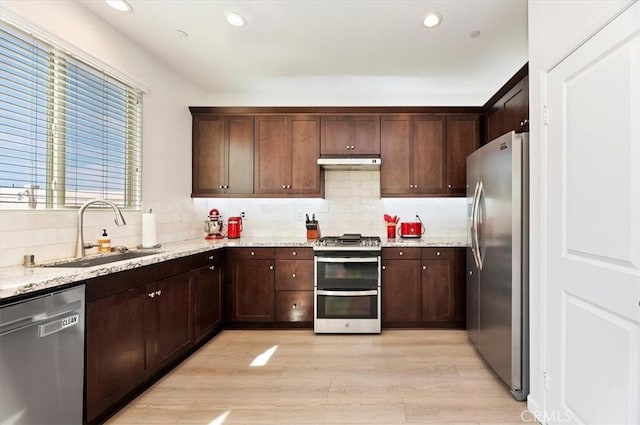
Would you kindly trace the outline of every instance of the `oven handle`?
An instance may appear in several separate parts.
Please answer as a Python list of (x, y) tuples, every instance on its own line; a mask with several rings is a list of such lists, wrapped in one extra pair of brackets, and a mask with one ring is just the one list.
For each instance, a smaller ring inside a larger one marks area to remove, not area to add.
[(344, 297), (351, 296), (349, 297), (360, 296), (374, 296), (379, 294), (377, 290), (353, 291), (337, 291), (317, 290), (317, 295), (328, 296), (336, 296), (340, 297), (340, 296)]
[(332, 257), (316, 257), (317, 262), (328, 263), (378, 263), (378, 256), (374, 257), (338, 257), (340, 258)]

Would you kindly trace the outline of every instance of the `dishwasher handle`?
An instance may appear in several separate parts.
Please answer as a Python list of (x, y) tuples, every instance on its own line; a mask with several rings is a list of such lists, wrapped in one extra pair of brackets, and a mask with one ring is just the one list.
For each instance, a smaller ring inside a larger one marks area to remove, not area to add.
[(76, 301), (66, 305), (61, 309), (57, 309), (51, 312), (46, 312), (33, 315), (24, 318), (7, 324), (0, 324), (0, 337), (14, 333), (31, 327), (38, 326), (38, 335), (42, 338), (72, 326), (77, 325), (80, 321), (80, 315), (76, 312), (81, 309), (82, 301)]

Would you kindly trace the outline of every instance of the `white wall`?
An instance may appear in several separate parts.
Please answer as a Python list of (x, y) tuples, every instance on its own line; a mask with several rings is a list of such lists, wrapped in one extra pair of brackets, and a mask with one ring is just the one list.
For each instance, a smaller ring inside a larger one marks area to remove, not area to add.
[[(158, 215), (158, 238), (161, 243), (200, 236), (202, 211), (206, 203), (190, 200), (191, 184), (191, 117), (187, 106), (205, 104), (206, 96), (202, 90), (170, 71), (166, 67), (75, 1), (19, 1), (3, 0), (0, 4), (1, 16), (24, 21), (30, 26), (35, 26), (125, 75), (129, 76), (149, 87), (143, 101), (143, 205), (145, 209), (152, 208)], [(72, 256), (75, 238), (76, 213), (64, 211), (0, 211), (0, 266), (20, 264), (24, 254), (36, 254), (36, 261)], [(102, 227), (107, 227), (113, 244), (134, 246), (140, 243), (141, 227), (141, 213), (132, 211), (124, 213), (128, 225), (119, 228), (114, 225), (112, 212), (90, 211), (85, 214), (85, 241), (97, 241)]]
[[(544, 416), (545, 394), (541, 384), (541, 377), (545, 367), (546, 340), (544, 335), (545, 317), (545, 265), (542, 260), (545, 248), (541, 233), (545, 214), (544, 203), (541, 191), (545, 171), (540, 144), (543, 129), (542, 122), (542, 97), (541, 75), (567, 55), (583, 41), (608, 21), (630, 1), (626, 0), (530, 0), (528, 17), (529, 21), (529, 73), (530, 101), (530, 167), (531, 171), (530, 190), (531, 213), (530, 218), (530, 302), (531, 389), (528, 408)], [(547, 418), (554, 412), (548, 412)]]

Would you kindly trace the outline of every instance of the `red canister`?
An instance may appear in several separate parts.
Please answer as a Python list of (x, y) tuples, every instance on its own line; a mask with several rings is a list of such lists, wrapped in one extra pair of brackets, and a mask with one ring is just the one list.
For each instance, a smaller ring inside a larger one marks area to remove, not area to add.
[(227, 237), (230, 239), (235, 239), (240, 238), (241, 233), (242, 229), (242, 217), (229, 217), (228, 221), (227, 230)]

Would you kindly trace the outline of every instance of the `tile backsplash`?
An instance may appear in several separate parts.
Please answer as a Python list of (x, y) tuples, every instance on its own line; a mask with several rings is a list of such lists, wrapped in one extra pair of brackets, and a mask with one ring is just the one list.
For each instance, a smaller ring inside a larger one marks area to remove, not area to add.
[[(314, 214), (319, 222), (322, 235), (339, 235), (345, 233), (358, 233), (387, 237), (383, 214), (398, 215), (401, 221), (414, 221), (417, 213), (425, 224), (427, 236), (465, 237), (467, 204), (465, 198), (380, 198), (379, 171), (325, 171), (325, 199), (293, 198), (237, 198), (185, 199), (173, 202), (144, 203), (144, 210), (152, 208), (157, 217), (157, 240), (161, 243), (204, 237), (203, 223), (210, 208), (218, 208), (226, 223), (227, 218), (245, 212), (242, 237), (280, 237), (300, 239), (305, 237), (304, 213)], [(34, 254), (37, 262), (69, 257), (74, 253), (77, 211), (2, 211), (0, 215), (0, 266), (20, 265), (24, 254)], [(101, 229), (106, 227), (113, 244), (134, 247), (141, 243), (142, 211), (124, 211), (127, 226), (118, 227), (113, 223), (113, 211), (89, 209), (85, 213), (84, 240), (95, 243), (101, 234)], [(96, 252), (95, 248), (86, 252)]]
[(225, 218), (245, 212), (246, 218), (243, 224), (243, 236), (252, 237), (283, 237), (304, 238), (306, 233), (304, 222), (304, 213), (314, 214), (319, 222), (322, 235), (339, 235), (345, 233), (358, 233), (386, 237), (386, 226), (383, 218), (383, 214), (398, 215), (401, 221), (416, 221), (415, 217), (418, 213), (426, 228), (426, 234), (430, 236), (466, 237), (466, 198), (380, 198), (380, 171), (325, 171), (325, 199), (296, 198), (244, 199), (208, 199), (208, 208), (217, 208)]

